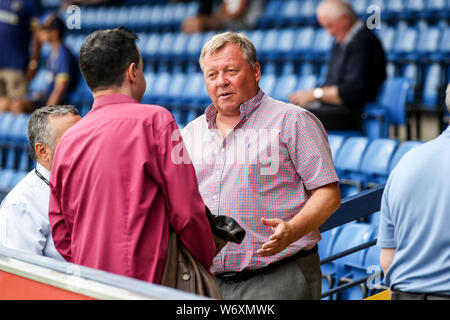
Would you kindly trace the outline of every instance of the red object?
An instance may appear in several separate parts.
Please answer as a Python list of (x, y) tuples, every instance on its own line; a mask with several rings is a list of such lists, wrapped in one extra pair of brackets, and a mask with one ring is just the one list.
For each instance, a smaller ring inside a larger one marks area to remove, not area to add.
[(0, 270), (0, 300), (95, 300), (93, 298), (59, 288), (43, 283), (19, 276), (11, 273), (5, 272)]
[(86, 116), (64, 134), (56, 150), (50, 180), (51, 190), (49, 215), (55, 247), (67, 261), (151, 282), (160, 283), (167, 255), (169, 229), (170, 225), (193, 256), (209, 270), (215, 253), (215, 246), (192, 164), (175, 164), (172, 158), (172, 150), (179, 147), (179, 139), (172, 139), (172, 133), (179, 128), (169, 110), (158, 106), (140, 104), (127, 95), (105, 95), (95, 99), (92, 109)]

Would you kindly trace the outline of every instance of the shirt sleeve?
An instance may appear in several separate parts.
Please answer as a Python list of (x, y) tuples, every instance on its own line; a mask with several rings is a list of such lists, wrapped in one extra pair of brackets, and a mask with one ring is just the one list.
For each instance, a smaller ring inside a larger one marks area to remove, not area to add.
[(286, 126), (282, 132), (282, 138), (287, 146), (290, 157), (302, 181), (307, 189), (311, 190), (339, 180), (336, 173), (326, 133), (324, 128), (320, 121), (309, 111), (304, 110), (293, 114), (289, 114), (287, 119)]
[(389, 207), (389, 195), (390, 185), (389, 180), (385, 187), (382, 198), (381, 205), (380, 213), (379, 230), (377, 240), (377, 245), (383, 248), (396, 248), (396, 245), (394, 229), (394, 225), (392, 220), (391, 211)]
[(52, 172), (50, 176), (50, 190), (49, 213), (49, 218), (52, 236), (55, 247), (66, 261), (70, 262), (72, 261), (71, 254), (71, 231), (68, 226), (68, 224), (61, 209), (61, 204), (60, 200), (61, 196), (61, 179), (57, 179), (56, 176), (62, 174), (58, 165), (58, 156), (57, 150), (56, 150), (52, 167)]
[[(169, 212), (169, 223), (177, 234), (183, 244), (193, 256), (198, 261), (209, 271), (215, 254), (215, 246), (210, 225), (206, 215), (205, 207), (198, 188), (198, 184), (193, 165), (188, 161), (177, 161), (176, 156), (180, 148), (187, 152), (179, 130), (173, 119), (168, 126), (162, 131), (158, 139), (157, 164), (162, 175), (161, 179), (163, 183), (162, 187), (167, 197)], [(183, 159), (190, 156), (186, 154)]]
[(40, 225), (39, 217), (34, 215), (28, 210), (26, 205), (20, 203), (10, 204), (4, 203), (0, 210), (0, 244), (9, 248), (21, 250), (42, 256), (46, 244), (47, 238), (43, 230)]

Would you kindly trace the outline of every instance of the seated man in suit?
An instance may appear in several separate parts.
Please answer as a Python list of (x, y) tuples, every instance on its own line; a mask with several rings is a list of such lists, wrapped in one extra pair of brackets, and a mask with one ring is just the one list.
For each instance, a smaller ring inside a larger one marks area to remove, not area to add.
[(361, 116), (365, 102), (376, 100), (378, 91), (386, 76), (386, 64), (385, 53), (379, 40), (356, 15), (351, 6), (346, 2), (339, 0), (324, 0), (317, 8), (317, 17), (319, 22), (336, 40), (331, 52), (326, 79), (322, 86), (313, 89), (296, 92), (290, 95), (290, 102), (306, 108), (319, 118), (327, 130), (361, 130)]

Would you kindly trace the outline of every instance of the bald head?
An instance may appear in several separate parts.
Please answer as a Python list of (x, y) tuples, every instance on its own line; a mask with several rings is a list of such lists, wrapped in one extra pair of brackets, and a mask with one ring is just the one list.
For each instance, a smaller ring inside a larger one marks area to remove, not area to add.
[(321, 26), (327, 30), (329, 34), (335, 38), (338, 43), (342, 42), (357, 20), (357, 17), (353, 9), (350, 4), (344, 1), (338, 0), (325, 0), (320, 3), (317, 8), (317, 18)]
[(326, 15), (329, 19), (334, 21), (342, 17), (344, 14), (355, 20), (358, 19), (353, 9), (349, 3), (345, 1), (339, 0), (323, 0), (318, 6), (316, 10), (317, 16), (322, 15)]

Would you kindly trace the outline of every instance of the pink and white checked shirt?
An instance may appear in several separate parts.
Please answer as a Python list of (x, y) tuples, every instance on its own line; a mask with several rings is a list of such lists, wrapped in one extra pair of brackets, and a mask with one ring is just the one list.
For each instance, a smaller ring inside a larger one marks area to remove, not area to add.
[(256, 96), (241, 105), (241, 120), (223, 141), (215, 124), (217, 111), (213, 105), (208, 106), (204, 114), (187, 125), (182, 132), (183, 139), (195, 168), (201, 194), (205, 203), (214, 214), (232, 216), (247, 232), (245, 239), (240, 245), (230, 243), (214, 258), (211, 272), (218, 273), (262, 268), (270, 263), (292, 255), (303, 249), (308, 250), (315, 246), (320, 239), (320, 234), (318, 230), (309, 233), (278, 254), (270, 257), (259, 257), (256, 252), (268, 240), (273, 230), (261, 223), (261, 218), (278, 218), (288, 221), (301, 210), (308, 198), (310, 190), (338, 181), (331, 155), (326, 132), (318, 119), (305, 109), (270, 98), (261, 89)]

